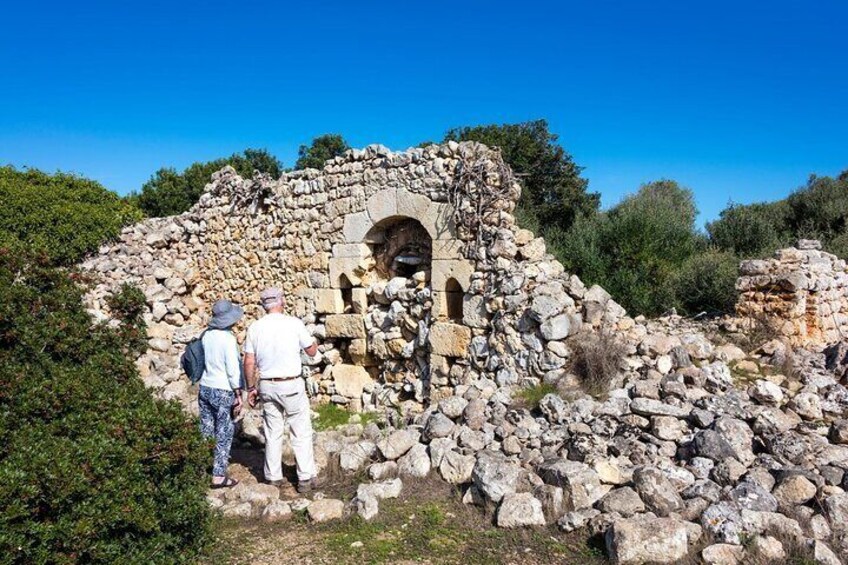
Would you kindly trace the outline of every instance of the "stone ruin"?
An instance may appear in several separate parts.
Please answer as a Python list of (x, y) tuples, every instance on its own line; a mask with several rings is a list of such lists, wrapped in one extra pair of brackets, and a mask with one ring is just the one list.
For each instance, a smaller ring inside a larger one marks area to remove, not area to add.
[(562, 374), (569, 352), (564, 340), (584, 327), (618, 329), (633, 326), (622, 308), (597, 286), (588, 290), (545, 250), (545, 241), (517, 227), (512, 213), (521, 190), (497, 152), (477, 144), (451, 143), (395, 153), (376, 145), (328, 161), (324, 169), (291, 172), (276, 180), (264, 177), (243, 180), (229, 167), (216, 173), (197, 204), (190, 211), (170, 218), (150, 219), (125, 229), (119, 239), (82, 265), (100, 280), (86, 297), (96, 317), (109, 317), (105, 297), (126, 281), (141, 286), (148, 300), (150, 351), (138, 361), (143, 378), (164, 397), (195, 402), (176, 362), (187, 341), (201, 332), (213, 301), (225, 297), (246, 306), (245, 326), (259, 315), (258, 292), (271, 285), (284, 289), (290, 313), (303, 317), (319, 344), (320, 353), (305, 370), (318, 403), (334, 402), (357, 412), (381, 406), (422, 405), (452, 395), (455, 385), (487, 377), (496, 385), (530, 385)]
[[(242, 484), (210, 495), (210, 503), (225, 515), (276, 521), (303, 509), (314, 522), (356, 513), (368, 521), (378, 513), (381, 499), (399, 497), (405, 481), (434, 474), (461, 490), (463, 502), (495, 510), (494, 522), (501, 527), (557, 525), (561, 530), (603, 536), (613, 563), (675, 562), (696, 551), (706, 563), (784, 562), (792, 545), (802, 547), (817, 563), (839, 563), (848, 552), (848, 348), (844, 341), (825, 351), (792, 348), (812, 338), (835, 342), (843, 324), (844, 263), (806, 243), (777, 253), (776, 259), (742, 265), (740, 314), (764, 313), (779, 323), (785, 337), (745, 351), (716, 334), (713, 326), (673, 316), (650, 320), (630, 317), (600, 286), (586, 288), (546, 251), (544, 241), (516, 225), (513, 213), (520, 189), (497, 151), (472, 143), (451, 143), (395, 153), (376, 145), (328, 161), (325, 168), (243, 180), (229, 167), (216, 173), (197, 204), (185, 214), (137, 223), (81, 266), (93, 276), (86, 299), (95, 318), (109, 320), (106, 296), (126, 282), (141, 286), (148, 301), (149, 350), (138, 359), (141, 376), (154, 393), (196, 410), (196, 393), (178, 368), (179, 354), (205, 324), (213, 301), (224, 297), (246, 305), (245, 325), (261, 314), (257, 294), (268, 285), (283, 287), (291, 312), (304, 318), (321, 351), (303, 370), (315, 402), (383, 413), (382, 425), (352, 423), (315, 434), (316, 463), (326, 469), (332, 458), (343, 472), (368, 474), (353, 500), (283, 499), (280, 490), (231, 465)], [(614, 336), (624, 351), (618, 371), (602, 397), (584, 393), (570, 367), (582, 341), (601, 334)], [(257, 410), (247, 410), (240, 423), (242, 439), (263, 442)], [(543, 383), (557, 387), (534, 406), (521, 405), (521, 390)]]
[(825, 345), (843, 341), (848, 333), (848, 269), (844, 260), (821, 250), (821, 242), (814, 240), (800, 240), (796, 246), (777, 251), (771, 259), (742, 261), (740, 268), (740, 275), (736, 287), (740, 294), (736, 309), (740, 317), (766, 324), (795, 346)]

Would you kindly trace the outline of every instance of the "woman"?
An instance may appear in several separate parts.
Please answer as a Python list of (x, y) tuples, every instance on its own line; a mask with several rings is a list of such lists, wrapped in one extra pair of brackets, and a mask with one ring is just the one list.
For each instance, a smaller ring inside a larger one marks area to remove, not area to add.
[(225, 488), (235, 486), (239, 482), (226, 475), (234, 430), (234, 418), (241, 410), (241, 397), (242, 381), (240, 360), (237, 341), (231, 329), (243, 317), (243, 309), (227, 300), (219, 300), (212, 307), (212, 319), (202, 337), (205, 361), (205, 370), (201, 379), (198, 399), (202, 433), (204, 437), (215, 440), (212, 488)]

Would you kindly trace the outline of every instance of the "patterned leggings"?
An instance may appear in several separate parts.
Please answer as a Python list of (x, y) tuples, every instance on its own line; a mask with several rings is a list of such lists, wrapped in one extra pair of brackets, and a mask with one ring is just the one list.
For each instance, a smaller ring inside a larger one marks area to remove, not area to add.
[(231, 410), (235, 396), (234, 392), (204, 386), (200, 386), (198, 401), (199, 405), (201, 432), (204, 437), (208, 439), (214, 438), (216, 442), (214, 453), (213, 476), (226, 476), (232, 441), (235, 428)]

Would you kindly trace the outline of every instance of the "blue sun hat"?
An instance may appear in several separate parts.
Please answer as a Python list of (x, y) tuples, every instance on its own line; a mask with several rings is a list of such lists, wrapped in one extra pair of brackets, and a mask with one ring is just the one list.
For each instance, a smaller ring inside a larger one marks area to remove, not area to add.
[(218, 300), (212, 307), (212, 318), (209, 323), (209, 329), (216, 329), (221, 330), (230, 328), (238, 322), (242, 317), (244, 313), (244, 309), (228, 300)]

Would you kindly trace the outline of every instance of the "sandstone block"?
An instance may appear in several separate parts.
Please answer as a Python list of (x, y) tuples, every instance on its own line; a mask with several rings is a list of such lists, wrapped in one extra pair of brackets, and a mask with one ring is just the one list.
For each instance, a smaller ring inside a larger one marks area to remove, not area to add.
[(471, 277), (474, 272), (474, 266), (470, 261), (463, 259), (436, 260), (434, 259), (431, 264), (431, 285), (434, 291), (445, 291), (448, 279), (454, 278), (464, 290), (470, 288)]
[(356, 314), (337, 314), (326, 316), (325, 325), (326, 336), (330, 338), (366, 338), (367, 334), (365, 329), (363, 317)]
[(366, 211), (346, 215), (344, 220), (343, 233), (347, 243), (359, 243), (363, 241), (369, 230), (374, 226)]
[(457, 324), (445, 322), (437, 322), (432, 325), (429, 336), (431, 351), (435, 354), (447, 357), (463, 358), (467, 355), (472, 336), (470, 328)]
[(344, 305), (340, 289), (315, 289), (314, 299), (316, 312), (320, 314), (340, 314), (344, 312)]
[(372, 382), (371, 376), (363, 367), (354, 365), (342, 364), (332, 366), (331, 373), (335, 388), (336, 393), (349, 398), (353, 398), (357, 399), (361, 397), (364, 387)]

